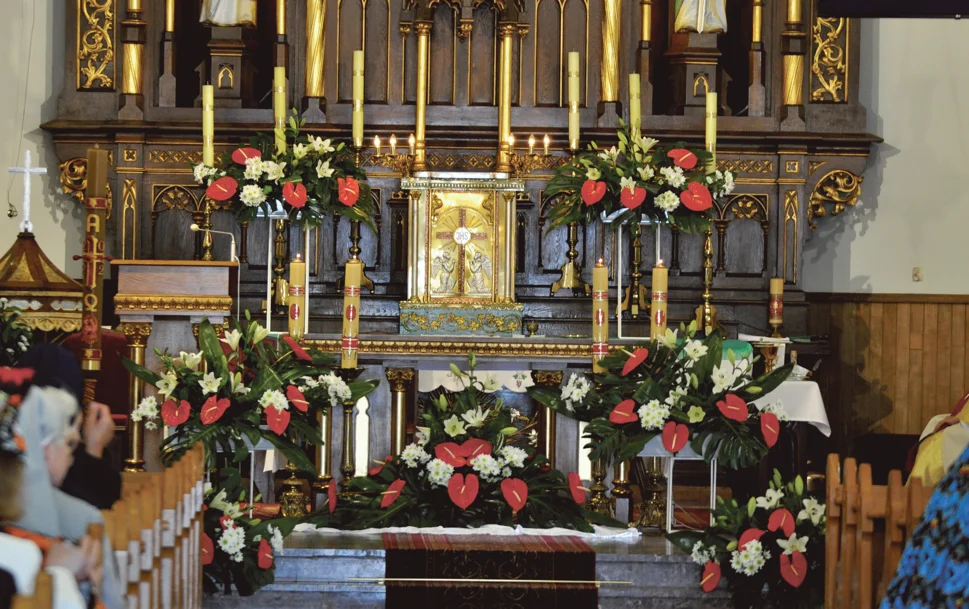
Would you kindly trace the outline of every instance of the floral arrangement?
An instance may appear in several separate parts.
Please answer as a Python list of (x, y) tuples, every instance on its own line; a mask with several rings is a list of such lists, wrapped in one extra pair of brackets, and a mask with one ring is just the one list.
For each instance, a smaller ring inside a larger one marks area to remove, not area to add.
[(306, 122), (294, 111), (286, 131), (288, 147), (281, 153), (276, 152), (274, 135), (257, 133), (248, 147), (242, 147), (224, 155), (217, 168), (198, 163), (193, 168), (195, 182), (207, 186), (206, 196), (217, 201), (232, 201), (232, 209), (241, 223), (255, 220), (260, 209), (268, 214), (279, 201), (294, 225), (306, 221), (312, 226), (319, 226), (326, 215), (337, 213), (349, 219), (363, 222), (374, 228), (372, 217), (374, 212), (364, 171), (357, 167), (354, 155), (343, 143), (312, 136), (301, 131)]
[(11, 306), (7, 298), (0, 298), (0, 341), (2, 341), (2, 350), (0, 350), (0, 366), (13, 366), (30, 347), (32, 342), (32, 332), (30, 328), (22, 319), (18, 308)]
[(558, 168), (544, 191), (545, 196), (554, 201), (549, 217), (553, 228), (577, 221), (591, 222), (604, 213), (607, 217), (618, 211), (624, 211), (614, 220), (620, 224), (632, 222), (638, 227), (640, 217), (645, 216), (660, 222), (667, 222), (686, 232), (700, 232), (709, 225), (708, 213), (715, 199), (726, 195), (734, 190), (734, 176), (730, 171), (708, 170), (712, 155), (705, 150), (688, 148), (681, 142), (668, 146), (660, 146), (658, 140), (642, 136), (624, 124), (617, 134), (619, 145), (601, 150), (594, 141), (589, 149)]
[[(228, 321), (230, 330), (221, 337), (206, 319), (199, 326), (200, 353), (181, 352), (178, 358), (160, 352), (161, 375), (125, 359), (125, 366), (136, 376), (157, 389), (158, 397), (148, 396), (133, 410), (132, 419), (145, 421), (146, 428), (155, 426), (159, 413), (163, 423), (175, 431), (162, 442), (162, 460), (166, 463), (173, 461), (197, 442), (205, 442), (211, 460), (220, 448), (240, 463), (250, 452), (245, 440), (254, 445), (262, 438), (266, 439), (288, 459), (304, 470), (312, 470), (312, 465), (300, 447), (302, 443), (321, 444), (316, 413), (349, 400), (358, 400), (375, 389), (379, 381), (356, 381), (348, 384), (331, 372), (334, 362), (330, 355), (304, 348), (289, 336), (282, 336), (282, 341), (269, 340), (268, 330), (251, 320), (248, 311), (244, 319)], [(200, 366), (204, 360), (207, 371)]]
[(715, 590), (724, 574), (736, 608), (743, 609), (766, 607), (811, 608), (823, 605), (825, 544), (825, 505), (805, 494), (803, 481), (800, 476), (785, 485), (776, 469), (770, 487), (762, 497), (750, 498), (746, 505), (720, 499), (713, 513), (715, 525), (702, 531), (681, 531), (668, 535), (670, 540), (690, 554), (695, 562), (702, 567), (701, 588), (707, 592)]
[(752, 361), (736, 358), (730, 349), (724, 361), (721, 335), (718, 331), (703, 339), (695, 339), (696, 323), (688, 327), (681, 325), (679, 332), (669, 329), (664, 336), (629, 351), (624, 349), (615, 351), (599, 362), (608, 372), (594, 376), (573, 375), (562, 389), (535, 387), (528, 389), (532, 397), (547, 407), (575, 419), (588, 422), (585, 433), (591, 437), (591, 458), (621, 461), (637, 456), (649, 441), (660, 435), (665, 450), (675, 454), (689, 444), (708, 461), (716, 454), (720, 463), (732, 468), (748, 467), (757, 463), (776, 442), (784, 415), (778, 403), (754, 406), (751, 401), (774, 390), (790, 374), (790, 364), (756, 379), (750, 379)]
[(436, 526), (477, 527), (487, 524), (520, 525), (527, 527), (561, 527), (591, 532), (591, 522), (619, 526), (615, 521), (585, 510), (586, 494), (577, 473), (564, 474), (551, 468), (546, 457), (537, 453), (528, 440), (530, 424), (518, 425), (511, 410), (500, 399), (488, 393), (484, 383), (475, 374), (475, 357), (471, 354), (467, 373), (452, 364), (451, 371), (464, 385), (459, 392), (442, 392), (423, 408), (423, 426), (418, 426), (415, 443), (408, 444), (398, 456), (389, 456), (369, 470), (369, 475), (351, 480), (348, 494), (338, 496), (335, 483), (330, 485), (326, 505), (307, 519), (318, 526), (346, 529), (401, 526), (431, 527)]
[(294, 519), (278, 519), (267, 521), (248, 517), (243, 504), (246, 500), (246, 491), (243, 487), (240, 472), (233, 468), (223, 468), (219, 473), (222, 479), (216, 486), (207, 485), (204, 500), (202, 550), (203, 576), (203, 589), (209, 593), (217, 592), (220, 584), (225, 594), (231, 594), (233, 587), (242, 596), (252, 595), (260, 588), (274, 582), (274, 557), (283, 553), (283, 540), (293, 529), (297, 523)]

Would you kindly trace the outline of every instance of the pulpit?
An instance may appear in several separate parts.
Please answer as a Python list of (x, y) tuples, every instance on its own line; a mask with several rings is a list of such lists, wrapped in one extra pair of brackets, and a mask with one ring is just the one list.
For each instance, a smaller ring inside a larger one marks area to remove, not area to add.
[[(118, 280), (118, 292), (115, 298), (115, 310), (120, 319), (119, 330), (126, 335), (129, 347), (129, 356), (134, 362), (157, 370), (159, 366), (156, 350), (177, 355), (181, 351), (196, 351), (197, 326), (205, 317), (215, 326), (222, 325), (231, 314), (233, 299), (237, 293), (238, 264), (233, 262), (140, 260), (116, 260), (112, 262)], [(125, 462), (125, 471), (142, 471), (146, 465), (151, 469), (160, 469), (160, 463), (151, 461), (145, 464), (143, 454), (157, 462), (160, 433), (145, 435), (142, 423), (129, 422), (129, 455)], [(132, 376), (129, 385), (132, 409), (140, 400), (144, 389), (142, 381)]]

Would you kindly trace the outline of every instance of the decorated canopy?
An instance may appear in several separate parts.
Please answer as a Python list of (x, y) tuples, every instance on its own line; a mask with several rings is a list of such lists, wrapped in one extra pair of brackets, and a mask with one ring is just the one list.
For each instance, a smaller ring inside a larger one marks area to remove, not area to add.
[(0, 296), (8, 299), (9, 305), (20, 309), (22, 318), (32, 329), (48, 332), (73, 332), (81, 329), (82, 301), (82, 286), (58, 269), (42, 251), (32, 232), (23, 231), (9, 250), (0, 259)]

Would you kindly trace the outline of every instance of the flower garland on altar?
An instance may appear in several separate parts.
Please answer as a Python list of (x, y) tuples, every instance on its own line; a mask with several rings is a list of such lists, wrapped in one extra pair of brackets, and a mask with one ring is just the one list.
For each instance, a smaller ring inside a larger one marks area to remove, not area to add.
[(285, 150), (277, 151), (274, 136), (261, 133), (252, 138), (249, 145), (224, 154), (217, 168), (200, 163), (193, 167), (195, 182), (206, 187), (206, 196), (217, 201), (232, 201), (231, 209), (241, 223), (253, 221), (261, 210), (266, 214), (274, 211), (278, 201), (294, 224), (305, 221), (311, 226), (319, 226), (327, 215), (338, 214), (351, 220), (363, 222), (375, 230), (373, 221), (374, 209), (365, 172), (357, 166), (354, 155), (344, 144), (302, 132), (305, 121), (295, 113), (290, 117)]
[(705, 592), (712, 592), (719, 584), (724, 575), (735, 606), (739, 609), (758, 609), (762, 607), (813, 608), (823, 604), (825, 548), (825, 504), (805, 494), (804, 484), (800, 475), (787, 484), (783, 483), (779, 472), (775, 470), (770, 486), (763, 497), (751, 497), (745, 506), (734, 499), (727, 503), (721, 497), (713, 514), (716, 524), (701, 531), (682, 531), (669, 534), (669, 540), (690, 554), (694, 562), (703, 567), (700, 585)]
[(617, 134), (618, 145), (605, 149), (592, 142), (587, 152), (576, 155), (570, 162), (558, 167), (546, 187), (543, 195), (553, 203), (548, 215), (552, 228), (579, 221), (590, 222), (618, 211), (623, 211), (614, 221), (619, 224), (635, 222), (636, 226), (641, 215), (660, 222), (667, 222), (685, 232), (699, 232), (708, 228), (710, 211), (714, 199), (730, 194), (734, 188), (734, 175), (729, 171), (711, 170), (712, 154), (705, 150), (688, 148), (682, 141), (670, 146), (660, 146), (658, 140), (642, 136), (624, 124)]
[(224, 594), (232, 594), (233, 588), (242, 596), (248, 596), (274, 581), (275, 556), (283, 554), (283, 539), (290, 534), (297, 523), (295, 519), (279, 518), (267, 521), (247, 516), (248, 511), (243, 504), (247, 499), (240, 472), (233, 468), (223, 468), (219, 473), (221, 480), (215, 485), (207, 485), (204, 498), (202, 547), (203, 589), (208, 593), (216, 593), (221, 585)]
[(358, 530), (379, 527), (411, 526), (422, 527), (477, 527), (490, 524), (544, 528), (559, 527), (592, 532), (592, 523), (620, 526), (617, 522), (584, 509), (586, 494), (577, 473), (564, 474), (551, 468), (547, 459), (533, 448), (528, 440), (533, 422), (523, 424), (500, 399), (486, 391), (485, 383), (475, 375), (475, 357), (471, 354), (467, 373), (452, 364), (451, 373), (464, 384), (459, 392), (442, 391), (437, 397), (424, 405), (421, 426), (417, 427), (416, 441), (406, 446), (399, 455), (386, 457), (369, 470), (369, 475), (352, 478), (345, 495), (338, 495), (336, 482), (330, 484), (326, 503), (319, 511), (309, 516), (308, 521), (320, 527)]
[(752, 361), (736, 358), (729, 349), (724, 360), (722, 338), (718, 331), (703, 339), (695, 338), (696, 322), (688, 327), (681, 325), (679, 332), (668, 328), (664, 336), (631, 350), (618, 349), (598, 363), (608, 372), (597, 375), (573, 375), (563, 388), (531, 387), (528, 393), (543, 405), (568, 417), (587, 422), (586, 433), (591, 439), (591, 458), (615, 462), (627, 460), (639, 454), (650, 440), (661, 436), (663, 446), (669, 453), (676, 454), (688, 444), (708, 461), (716, 455), (721, 463), (735, 469), (755, 465), (777, 441), (783, 413), (777, 404), (753, 405), (752, 401), (774, 390), (790, 374), (790, 364), (756, 379), (750, 379)]
[(228, 321), (229, 330), (220, 337), (207, 319), (199, 325), (199, 353), (180, 352), (179, 358), (161, 353), (161, 375), (124, 358), (123, 363), (131, 373), (156, 389), (158, 395), (145, 397), (132, 412), (132, 420), (144, 421), (146, 428), (153, 429), (159, 416), (172, 432), (161, 445), (162, 459), (166, 464), (177, 459), (197, 442), (205, 442), (210, 461), (220, 449), (237, 463), (245, 459), (260, 439), (265, 439), (301, 469), (311, 471), (314, 467), (300, 447), (304, 444), (321, 445), (317, 413), (342, 404), (344, 400), (358, 400), (374, 390), (379, 381), (357, 381), (347, 384), (332, 372), (335, 362), (330, 355), (306, 349), (288, 335), (277, 341), (246, 312), (245, 319)]

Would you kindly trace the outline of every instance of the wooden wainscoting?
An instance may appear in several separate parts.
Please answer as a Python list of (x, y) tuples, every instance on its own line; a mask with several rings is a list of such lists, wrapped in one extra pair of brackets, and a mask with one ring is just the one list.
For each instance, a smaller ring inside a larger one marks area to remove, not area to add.
[(936, 414), (947, 413), (969, 389), (969, 359), (965, 345), (969, 339), (969, 296), (956, 295), (858, 294), (809, 294), (808, 327), (811, 335), (829, 335), (832, 357), (827, 369), (831, 383), (827, 398), (834, 443), (846, 455), (857, 438), (868, 433), (891, 434), (919, 434), (929, 419)]

